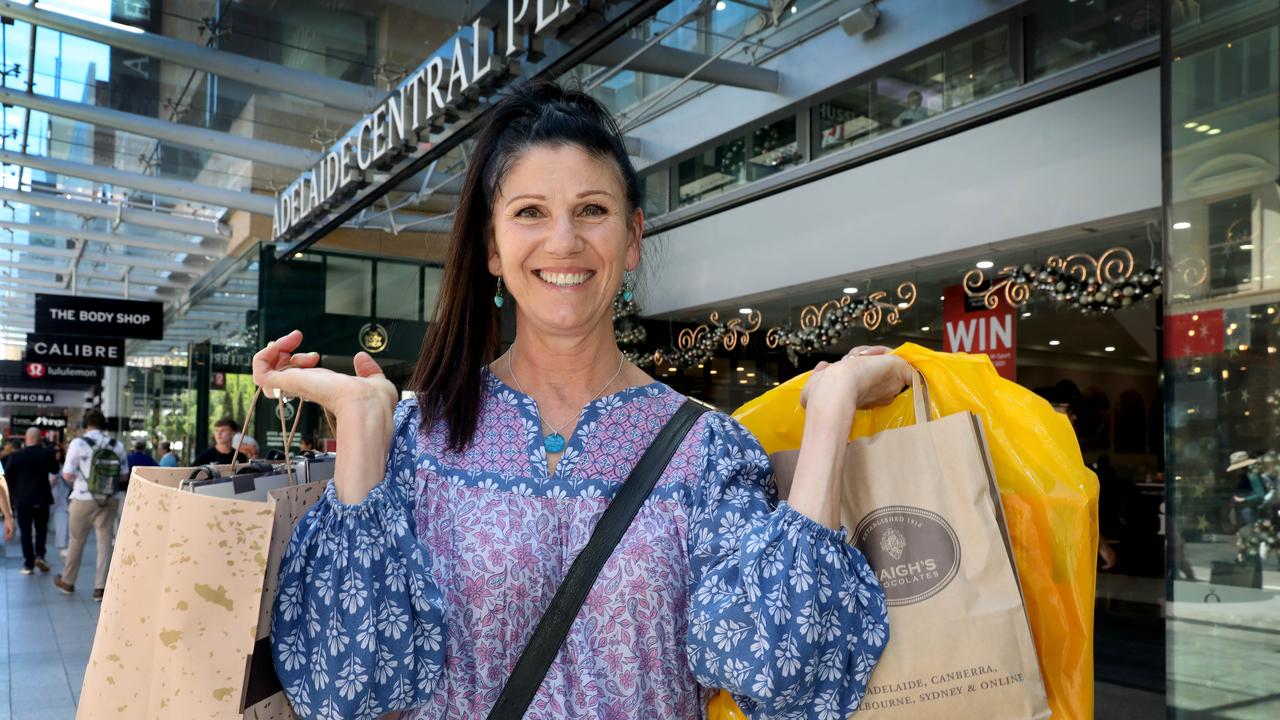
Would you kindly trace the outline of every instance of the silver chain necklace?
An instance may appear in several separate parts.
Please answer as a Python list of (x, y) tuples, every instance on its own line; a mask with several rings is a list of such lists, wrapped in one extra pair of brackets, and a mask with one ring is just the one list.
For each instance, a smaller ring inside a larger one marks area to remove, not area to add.
[[(577, 420), (581, 415), (581, 409), (578, 415), (557, 427), (552, 427), (552, 432), (544, 436), (544, 447), (547, 453), (558, 453), (564, 449), (566, 441), (559, 431), (572, 421)], [(625, 357), (623, 353), (619, 352), (619, 362), (616, 371), (606, 384), (587, 402), (588, 405), (600, 397), (603, 393), (618, 377), (622, 368)], [(532, 399), (532, 396), (525, 391), (514, 372), (512, 361), (514, 354), (514, 343), (508, 354), (508, 370), (521, 393)], [(539, 410), (539, 420), (548, 426), (551, 425), (543, 419)]]

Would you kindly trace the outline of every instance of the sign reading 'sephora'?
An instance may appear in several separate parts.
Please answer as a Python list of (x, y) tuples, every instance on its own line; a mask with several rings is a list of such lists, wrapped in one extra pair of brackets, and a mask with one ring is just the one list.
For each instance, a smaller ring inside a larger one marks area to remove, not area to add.
[(561, 27), (583, 13), (588, 3), (584, 0), (508, 0), (505, 21), (494, 25), (482, 15), (452, 38), (451, 53), (433, 56), (416, 68), (380, 105), (365, 116), (312, 167), (277, 194), (273, 217), (273, 235), (276, 241), (292, 238), (300, 226), (366, 184), (365, 173), (407, 153), (414, 153), (429, 141), (429, 132), (442, 130), (446, 122), (456, 121), (459, 112), (470, 108), (484, 88), (486, 92), (520, 71), (514, 58), (537, 47), (540, 36)]

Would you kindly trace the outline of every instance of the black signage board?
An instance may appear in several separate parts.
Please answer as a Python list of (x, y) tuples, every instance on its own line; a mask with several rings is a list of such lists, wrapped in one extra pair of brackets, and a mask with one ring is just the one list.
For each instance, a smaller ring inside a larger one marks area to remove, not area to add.
[(10, 419), (11, 430), (15, 435), (23, 432), (30, 427), (37, 427), (43, 429), (65, 429), (68, 425), (68, 419), (63, 416), (56, 416), (21, 414), (13, 414)]
[(53, 364), (41, 362), (24, 362), (21, 376), (24, 380), (36, 382), (81, 381), (91, 383), (96, 383), (102, 381), (104, 374), (102, 367), (58, 364)]
[(25, 359), (29, 362), (58, 363), (73, 363), (81, 365), (114, 366), (124, 366), (125, 351), (123, 338), (108, 338), (56, 335), (38, 333), (28, 333)]
[(163, 339), (164, 311), (162, 302), (125, 300), (76, 296), (37, 294), (35, 306), (35, 332), (83, 336), (122, 338)]
[(252, 358), (256, 351), (255, 348), (217, 345), (212, 345), (212, 364), (211, 369), (215, 372), (247, 374), (252, 371)]
[[(113, 47), (109, 51), (109, 69), (111, 81), (108, 87), (107, 107), (131, 113), (154, 117), (158, 114), (160, 99), (160, 62), (154, 58), (131, 50)], [(157, 34), (161, 32), (161, 18), (162, 4), (160, 0), (111, 0), (111, 22)]]
[(32, 391), (0, 390), (0, 402), (7, 403), (42, 405), (51, 405), (54, 401), (54, 395), (48, 392)]

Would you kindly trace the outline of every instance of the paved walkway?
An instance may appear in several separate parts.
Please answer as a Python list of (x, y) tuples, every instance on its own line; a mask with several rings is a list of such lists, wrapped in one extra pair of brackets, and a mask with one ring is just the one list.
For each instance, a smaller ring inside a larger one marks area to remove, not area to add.
[(22, 553), (17, 535), (0, 549), (0, 617), (4, 622), (0, 634), (0, 720), (67, 720), (74, 718), (100, 606), (91, 599), (96, 548), (92, 538), (86, 547), (75, 596), (62, 595), (52, 584), (52, 578), (62, 570), (62, 564), (51, 532), (47, 560), (53, 570), (48, 574), (21, 575)]

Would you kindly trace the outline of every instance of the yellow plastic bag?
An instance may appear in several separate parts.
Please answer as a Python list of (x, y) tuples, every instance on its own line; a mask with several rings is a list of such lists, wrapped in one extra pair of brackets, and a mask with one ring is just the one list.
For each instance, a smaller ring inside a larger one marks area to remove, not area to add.
[[(1085, 465), (1070, 421), (1033, 392), (999, 376), (986, 356), (942, 353), (908, 343), (894, 351), (925, 375), (935, 412), (939, 417), (966, 410), (977, 414), (984, 423), (1017, 564), (1024, 598), (1054, 719), (1083, 720), (1093, 717), (1093, 616), (1098, 535), (1098, 481)], [(807, 372), (745, 404), (734, 414), (760, 441), (767, 453), (799, 448), (805, 413), (798, 403)], [(850, 440), (909, 424), (915, 419), (910, 391), (885, 407), (856, 413)], [(746, 720), (728, 694), (722, 691), (708, 704), (708, 720)]]

